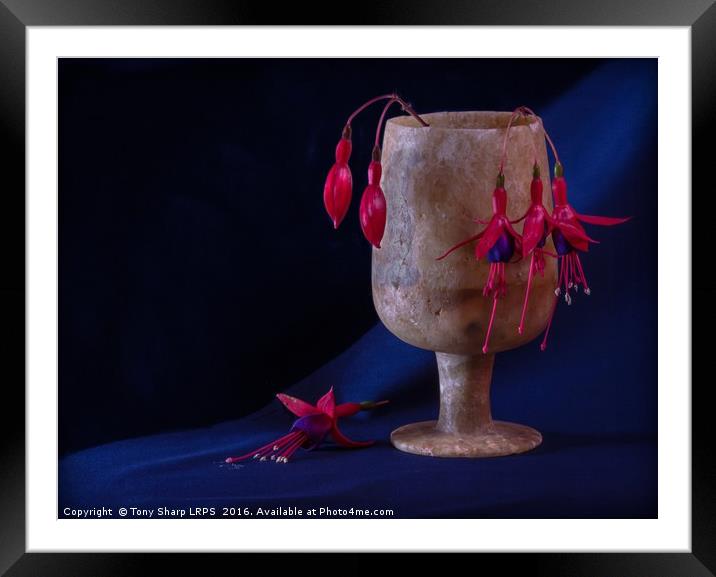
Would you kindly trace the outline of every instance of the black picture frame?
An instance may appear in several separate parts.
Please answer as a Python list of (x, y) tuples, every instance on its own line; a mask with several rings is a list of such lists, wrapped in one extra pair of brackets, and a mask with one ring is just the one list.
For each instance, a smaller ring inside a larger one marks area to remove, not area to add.
[[(716, 8), (713, 0), (661, 0), (615, 1), (560, 0), (546, 3), (524, 0), (507, 3), (496, 1), (445, 0), (415, 3), (408, 0), (385, 2), (348, 11), (338, 3), (336, 12), (324, 3), (283, 4), (279, 10), (267, 3), (218, 0), (77, 0), (0, 0), (0, 137), (2, 141), (2, 224), (0, 231), (3, 260), (0, 294), (2, 345), (0, 355), (6, 375), (2, 387), (4, 413), (0, 423), (0, 438), (4, 441), (0, 479), (0, 572), (11, 576), (34, 575), (123, 575), (146, 574), (156, 566), (165, 575), (176, 565), (185, 570), (207, 573), (216, 562), (226, 562), (226, 555), (197, 554), (69, 553), (56, 554), (25, 553), (25, 449), (24, 394), (25, 356), (25, 39), (27, 26), (347, 24), (356, 25), (458, 25), (683, 26), (691, 28), (692, 56), (692, 189), (704, 182), (710, 165), (705, 137), (716, 125)], [(692, 549), (690, 553), (577, 553), (483, 554), (486, 561), (506, 574), (630, 577), (689, 576), (716, 575), (716, 461), (711, 454), (713, 434), (710, 424), (711, 409), (706, 397), (710, 382), (692, 380)], [(708, 282), (694, 285), (692, 307), (699, 312), (698, 325), (710, 327), (716, 314), (708, 300), (716, 291)], [(705, 262), (709, 228), (692, 224), (693, 262)], [(708, 339), (693, 339), (692, 360), (699, 348), (708, 346)], [(707, 218), (707, 210), (692, 211), (694, 217)], [(347, 23), (341, 14), (350, 12), (352, 20)], [(687, 190), (679, 201), (689, 202)], [(690, 383), (669, 383), (673, 386), (686, 386)], [(685, 294), (691, 289), (686, 278)]]

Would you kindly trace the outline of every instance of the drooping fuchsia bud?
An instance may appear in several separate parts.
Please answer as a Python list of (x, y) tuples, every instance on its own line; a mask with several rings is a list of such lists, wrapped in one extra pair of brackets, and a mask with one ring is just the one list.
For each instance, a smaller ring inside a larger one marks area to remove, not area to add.
[(375, 248), (380, 248), (380, 244), (384, 233), (386, 221), (386, 202), (384, 194), (380, 186), (380, 182), (382, 171), (382, 166), (380, 161), (381, 155), (380, 147), (376, 146), (373, 150), (373, 159), (368, 168), (368, 183), (362, 195), (359, 212), (361, 227), (366, 238)]
[(350, 124), (343, 129), (342, 137), (336, 148), (335, 155), (335, 161), (327, 176), (324, 187), (324, 203), (326, 210), (331, 218), (336, 229), (345, 217), (351, 202), (352, 192), (352, 177), (348, 162), (352, 149)]

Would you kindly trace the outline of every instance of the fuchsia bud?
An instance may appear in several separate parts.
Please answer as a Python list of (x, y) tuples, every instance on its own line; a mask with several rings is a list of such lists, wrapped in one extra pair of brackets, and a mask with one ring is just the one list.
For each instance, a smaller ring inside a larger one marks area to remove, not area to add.
[(429, 125), (413, 110), (412, 106), (395, 93), (378, 96), (364, 103), (348, 117), (341, 140), (336, 149), (336, 160), (327, 177), (324, 187), (324, 205), (334, 224), (334, 229), (338, 227), (346, 215), (351, 201), (352, 189), (352, 178), (348, 163), (351, 152), (351, 121), (368, 106), (380, 101), (387, 101), (385, 105), (376, 129), (375, 146), (373, 150), (373, 160), (368, 169), (368, 184), (364, 190), (361, 200), (359, 211), (361, 227), (365, 237), (375, 248), (380, 248), (386, 222), (386, 201), (380, 183), (382, 169), (380, 159), (381, 152), (379, 145), (382, 126), (388, 109), (395, 103), (399, 103), (404, 111), (410, 114), (423, 126)]
[(327, 176), (324, 187), (324, 203), (326, 210), (331, 218), (336, 229), (345, 217), (351, 202), (352, 192), (352, 176), (348, 162), (352, 149), (350, 124), (344, 128), (342, 137), (336, 148), (335, 156), (336, 160)]
[(382, 171), (382, 166), (380, 160), (381, 153), (380, 148), (376, 146), (373, 151), (373, 159), (368, 168), (368, 183), (363, 193), (359, 211), (361, 227), (366, 238), (375, 248), (380, 248), (380, 244), (384, 233), (386, 221), (386, 202), (384, 194), (380, 186), (380, 182)]

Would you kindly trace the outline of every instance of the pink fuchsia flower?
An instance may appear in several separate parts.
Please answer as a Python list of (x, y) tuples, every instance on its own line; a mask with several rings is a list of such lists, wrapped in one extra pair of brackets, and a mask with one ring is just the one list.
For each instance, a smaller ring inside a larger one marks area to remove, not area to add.
[(524, 220), (522, 236), (522, 247), (523, 255), (531, 254), (530, 266), (528, 275), (528, 279), (518, 333), (523, 334), (526, 313), (533, 277), (537, 273), (544, 277), (545, 260), (543, 256), (545, 252), (550, 255), (556, 257), (557, 255), (544, 250), (546, 240), (552, 230), (554, 222), (543, 204), (543, 185), (538, 164), (535, 162), (533, 169), (533, 177), (530, 190), (531, 198), (531, 203), (525, 214), (520, 218), (511, 222), (516, 223)]
[(345, 436), (338, 427), (337, 419), (353, 415), (362, 410), (368, 410), (385, 404), (389, 401), (336, 404), (332, 386), (329, 391), (319, 399), (315, 406), (297, 398), (281, 393), (276, 396), (290, 412), (299, 417), (293, 424), (289, 433), (245, 455), (226, 458), (226, 463), (233, 463), (252, 458), (263, 461), (272, 460), (278, 463), (287, 463), (290, 457), (300, 448), (311, 450), (320, 446), (329, 434), (338, 445), (351, 448), (366, 447), (371, 445), (374, 441), (354, 441)]
[(324, 192), (323, 196), (325, 208), (332, 220), (335, 230), (346, 216), (352, 197), (352, 176), (348, 162), (352, 149), (350, 124), (345, 126), (341, 139), (336, 147), (335, 156), (335, 161), (328, 174), (324, 186)]
[(380, 148), (376, 145), (373, 150), (373, 159), (368, 168), (368, 183), (362, 195), (359, 212), (361, 227), (365, 237), (372, 245), (379, 249), (386, 225), (386, 200), (380, 185), (382, 170)]
[(522, 257), (522, 237), (515, 231), (506, 215), (507, 203), (507, 195), (504, 186), (504, 176), (501, 171), (497, 179), (497, 185), (493, 192), (493, 215), (483, 231), (455, 245), (436, 260), (441, 260), (459, 248), (474, 241), (478, 241), (475, 247), (475, 256), (477, 260), (486, 258), (490, 265), (487, 281), (483, 290), (483, 296), (493, 296), (493, 305), (484, 343), (482, 349), (483, 353), (487, 353), (498, 299), (506, 295), (505, 264)]
[(584, 215), (577, 213), (567, 201), (567, 186), (563, 174), (563, 166), (557, 161), (554, 170), (555, 177), (552, 184), (554, 207), (552, 215), (553, 224), (552, 237), (559, 260), (559, 275), (558, 282), (555, 292), (555, 300), (543, 341), (541, 345), (541, 351), (546, 349), (547, 339), (558, 300), (562, 292), (563, 286), (565, 302), (571, 304), (570, 288), (577, 292), (581, 284), (586, 295), (591, 293), (578, 252), (587, 252), (590, 243), (599, 243), (587, 236), (581, 222), (603, 226), (611, 226), (627, 222), (632, 217), (620, 218)]

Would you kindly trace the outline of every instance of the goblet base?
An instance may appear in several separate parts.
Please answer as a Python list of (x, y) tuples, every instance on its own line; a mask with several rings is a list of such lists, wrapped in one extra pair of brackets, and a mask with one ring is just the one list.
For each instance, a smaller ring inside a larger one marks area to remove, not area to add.
[(402, 426), (391, 433), (391, 441), (394, 447), (404, 452), (435, 457), (453, 457), (476, 458), (502, 456), (520, 453), (531, 450), (541, 444), (543, 436), (537, 431), (527, 426), (508, 422), (494, 421), (489, 425), (473, 433), (468, 434), (445, 432), (437, 429), (437, 421), (425, 421)]

